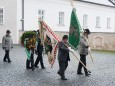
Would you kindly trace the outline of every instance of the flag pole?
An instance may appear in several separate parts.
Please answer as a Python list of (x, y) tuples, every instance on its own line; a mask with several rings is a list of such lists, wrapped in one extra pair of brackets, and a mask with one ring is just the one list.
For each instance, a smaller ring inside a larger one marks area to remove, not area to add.
[(42, 21), (39, 17), (39, 29), (40, 35), (40, 39), (42, 39)]
[[(93, 65), (94, 63), (94, 62), (90, 49), (89, 52)], [(86, 39), (87, 39), (88, 46), (89, 45), (89, 41), (87, 37)]]
[(42, 29), (43, 25), (42, 27), (42, 21), (43, 21), (40, 17), (39, 19), (39, 29), (40, 35), (41, 43), (44, 44), (43, 41), (44, 41), (43, 28)]
[[(73, 53), (75, 52), (71, 52), (77, 59), (84, 67), (88, 70), (88, 69), (80, 59), (78, 59), (78, 57)], [(71, 5), (74, 9), (73, 1), (74, 0), (71, 0)], [(88, 71), (89, 73), (91, 72), (89, 71)], [(67, 46), (67, 45), (66, 44), (66, 46)]]
[[(94, 63), (94, 62), (90, 49), (89, 52), (93, 65)], [(85, 37), (86, 39), (87, 44), (90, 45), (89, 42), (88, 38)], [(83, 28), (83, 30), (84, 30), (84, 29)]]
[(73, 0), (71, 0), (71, 6), (74, 7), (73, 2)]
[(79, 58), (78, 60), (78, 57), (72, 52), (71, 52), (77, 59), (88, 71), (90, 74), (91, 72), (83, 63)]

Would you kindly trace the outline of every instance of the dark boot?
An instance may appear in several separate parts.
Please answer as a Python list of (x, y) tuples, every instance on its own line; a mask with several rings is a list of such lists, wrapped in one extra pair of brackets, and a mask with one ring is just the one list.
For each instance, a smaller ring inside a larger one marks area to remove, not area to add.
[(62, 77), (62, 75), (60, 71), (59, 71), (56, 73)]
[(38, 66), (37, 65), (39, 64), (39, 60), (40, 61), (38, 56), (37, 56), (34, 66), (34, 67), (38, 68)]
[(81, 75), (85, 75), (83, 73), (79, 73), (79, 72), (76, 74)]
[(3, 62), (7, 62), (6, 57), (6, 53), (5, 51), (5, 55), (3, 59)]
[(26, 64), (26, 69), (31, 69), (30, 64), (30, 60), (27, 59)]
[(84, 75), (88, 77), (92, 74), (87, 73), (87, 74)]
[(62, 80), (66, 80), (68, 79), (64, 77), (66, 76), (62, 76), (61, 78)]
[(12, 62), (9, 57), (8, 55), (8, 59), (7, 57), (8, 61), (8, 63), (11, 63)]
[(44, 69), (45, 69), (42, 57), (40, 60), (41, 68)]
[(43, 62), (39, 62), (41, 63), (41, 68), (44, 69), (45, 69)]

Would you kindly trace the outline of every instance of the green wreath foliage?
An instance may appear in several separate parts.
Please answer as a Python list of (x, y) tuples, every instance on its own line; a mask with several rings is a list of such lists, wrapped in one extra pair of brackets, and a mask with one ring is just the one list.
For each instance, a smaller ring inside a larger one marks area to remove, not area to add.
[(36, 32), (34, 31), (27, 31), (23, 33), (21, 37), (21, 45), (24, 46), (24, 43), (25, 39), (31, 39), (33, 37), (37, 38), (36, 37)]

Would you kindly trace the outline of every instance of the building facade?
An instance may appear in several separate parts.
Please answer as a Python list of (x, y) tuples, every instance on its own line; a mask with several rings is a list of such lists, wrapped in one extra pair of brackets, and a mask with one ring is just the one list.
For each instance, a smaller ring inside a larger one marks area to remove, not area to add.
[(5, 34), (7, 29), (11, 30), (12, 34), (11, 32), (12, 35), (13, 41), (15, 43), (19, 42), (18, 41), (17, 37), (18, 39), (18, 33), (19, 31), (17, 29), (17, 1), (15, 0), (0, 0), (0, 44), (2, 40), (2, 38)]
[[(0, 38), (0, 44), (2, 40), (2, 37), (7, 29), (10, 29), (12, 33), (11, 34), (13, 38), (13, 42), (16, 44), (18, 44), (20, 39), (20, 33), (24, 31), (32, 30), (36, 30), (39, 29), (38, 22), (38, 18), (42, 18), (53, 30), (57, 32), (68, 33), (70, 24), (70, 19), (72, 8), (70, 0), (0, 0), (0, 16), (4, 16), (2, 17), (4, 18), (0, 17), (0, 33), (1, 31)], [(74, 0), (73, 3), (73, 4), (76, 9), (77, 15), (82, 28), (88, 28), (94, 33), (115, 33), (115, 6), (108, 0), (101, 0), (101, 3), (100, 0), (96, 0), (96, 2), (93, 0)]]
[[(24, 25), (25, 30), (29, 30), (38, 29), (38, 22), (37, 22), (39, 17), (41, 17), (49, 26), (53, 28), (54, 31), (63, 31), (67, 32), (69, 31), (70, 19), (72, 8), (70, 1), (70, 0), (38, 0), (32, 1), (34, 0), (25, 0), (25, 12), (24, 10), (25, 20), (24, 18), (25, 27)], [(76, 9), (77, 14), (81, 25), (83, 28), (91, 28), (89, 29), (93, 32), (115, 32), (115, 7), (111, 5), (112, 6), (108, 5), (104, 6), (105, 5), (100, 5), (86, 2), (78, 1), (74, 1), (74, 6)]]

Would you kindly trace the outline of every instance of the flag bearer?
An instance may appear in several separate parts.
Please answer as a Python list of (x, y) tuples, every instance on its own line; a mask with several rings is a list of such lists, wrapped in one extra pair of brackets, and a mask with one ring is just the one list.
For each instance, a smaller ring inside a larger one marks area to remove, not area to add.
[(65, 71), (68, 66), (68, 61), (70, 61), (69, 54), (69, 50), (67, 46), (66, 45), (66, 44), (68, 40), (68, 36), (66, 35), (64, 35), (62, 39), (63, 40), (59, 42), (58, 49), (58, 57), (59, 69), (58, 73), (61, 77), (62, 80), (67, 80), (67, 78), (65, 78)]
[[(80, 39), (80, 43), (78, 48), (80, 56), (80, 60), (82, 61), (85, 66), (86, 66), (86, 54), (87, 56), (89, 51), (88, 50), (89, 46), (87, 42), (88, 36), (90, 33), (89, 29), (84, 29), (84, 32)], [(79, 75), (83, 75), (82, 70), (82, 66), (84, 69), (86, 77), (87, 76), (89, 76), (90, 75), (85, 67), (79, 62), (78, 68), (77, 71), (78, 76)]]

